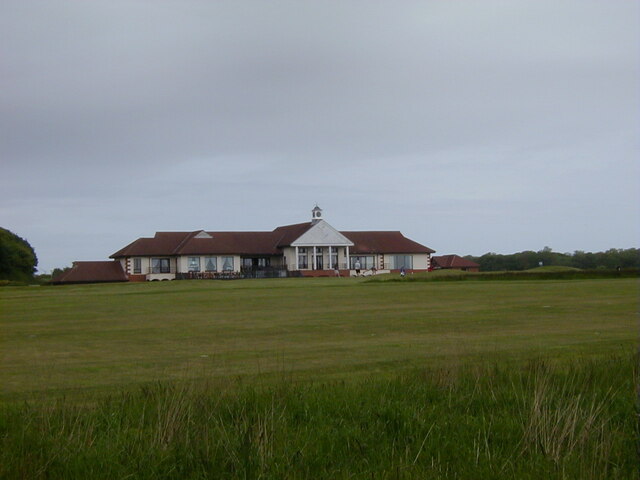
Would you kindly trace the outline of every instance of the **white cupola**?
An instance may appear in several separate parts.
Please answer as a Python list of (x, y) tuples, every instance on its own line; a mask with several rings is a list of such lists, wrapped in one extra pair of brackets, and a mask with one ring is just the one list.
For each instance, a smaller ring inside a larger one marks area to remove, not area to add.
[(322, 219), (322, 210), (317, 204), (312, 210), (312, 223), (316, 223), (318, 221)]

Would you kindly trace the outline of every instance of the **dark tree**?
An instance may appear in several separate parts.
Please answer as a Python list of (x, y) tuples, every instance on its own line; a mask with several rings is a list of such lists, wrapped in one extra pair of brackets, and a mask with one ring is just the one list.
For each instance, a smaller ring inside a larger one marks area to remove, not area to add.
[(602, 269), (629, 268), (640, 268), (640, 249), (635, 248), (625, 249), (610, 249), (605, 252), (598, 252), (594, 253), (575, 250), (574, 254), (553, 252), (550, 247), (545, 247), (538, 252), (526, 251), (510, 254), (487, 253), (479, 257), (467, 256), (466, 258), (480, 264), (480, 271), (528, 270), (540, 265), (549, 266), (569, 266), (581, 269)]
[(25, 240), (16, 235), (10, 231), (0, 227), (0, 280), (29, 281), (33, 279), (37, 264), (37, 257), (31, 245)]
[(65, 273), (71, 269), (71, 267), (65, 267), (63, 268), (54, 268), (51, 273), (51, 279), (54, 279), (59, 276)]

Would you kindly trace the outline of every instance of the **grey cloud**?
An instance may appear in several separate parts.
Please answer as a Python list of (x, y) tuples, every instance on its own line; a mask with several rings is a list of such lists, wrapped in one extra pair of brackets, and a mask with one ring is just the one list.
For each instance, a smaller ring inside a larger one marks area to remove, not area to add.
[[(46, 269), (71, 260), (87, 234), (100, 231), (110, 246), (162, 228), (253, 229), (306, 219), (307, 205), (318, 201), (338, 228), (398, 228), (437, 249), (465, 253), (544, 246), (557, 238), (570, 248), (607, 248), (617, 241), (630, 246), (639, 233), (627, 219), (639, 216), (631, 196), (638, 190), (638, 56), (639, 7), (634, 2), (339, 2), (198, 2), (194, 1), (36, 2), (10, 0), (0, 4), (0, 155), (3, 173), (0, 186), (8, 195), (0, 206), (0, 223), (28, 238), (36, 237)], [(47, 243), (53, 224), (42, 217), (53, 218), (77, 239), (65, 257)], [(605, 217), (606, 230), (594, 232), (583, 228), (593, 212)], [(112, 248), (92, 239), (94, 257), (102, 258)], [(554, 211), (538, 214), (544, 199), (554, 200)], [(476, 233), (470, 237), (459, 224), (469, 225)], [(577, 245), (591, 237), (593, 247)]]

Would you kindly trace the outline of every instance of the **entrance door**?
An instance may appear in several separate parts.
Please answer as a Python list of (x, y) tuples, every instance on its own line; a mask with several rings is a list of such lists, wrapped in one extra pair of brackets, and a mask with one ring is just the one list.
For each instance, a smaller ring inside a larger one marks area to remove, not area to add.
[(321, 250), (319, 249), (320, 250), (316, 252), (316, 270), (324, 270), (323, 254)]

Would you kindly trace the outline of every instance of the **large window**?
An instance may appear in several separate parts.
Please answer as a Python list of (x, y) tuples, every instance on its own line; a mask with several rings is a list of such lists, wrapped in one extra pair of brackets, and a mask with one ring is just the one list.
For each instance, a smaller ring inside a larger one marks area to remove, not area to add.
[(234, 269), (234, 257), (223, 257), (221, 258), (223, 267), (222, 268), (223, 271), (233, 271)]
[(334, 269), (338, 269), (338, 254), (336, 249), (334, 247), (331, 251), (330, 266)]
[(412, 255), (394, 255), (391, 257), (392, 261), (392, 269), (399, 269), (403, 268), (408, 269), (413, 269), (413, 259)]
[(191, 272), (200, 272), (200, 257), (189, 257), (188, 260), (188, 271)]
[(216, 272), (217, 270), (217, 257), (205, 257), (205, 271), (208, 272)]
[(252, 257), (248, 258), (241, 258), (241, 264), (243, 269), (263, 269), (270, 266), (270, 259), (265, 257)]
[(143, 259), (139, 258), (134, 258), (133, 261), (133, 273), (136, 274), (140, 274), (142, 273), (141, 260)]
[(324, 268), (323, 263), (323, 248), (317, 246), (316, 251), (316, 270), (323, 270)]
[(360, 269), (367, 270), (374, 268), (375, 264), (375, 256), (350, 256), (350, 269), (356, 269), (356, 263), (360, 263)]
[(151, 258), (151, 273), (170, 273), (170, 258)]
[(301, 269), (308, 269), (308, 262), (307, 249), (305, 248), (299, 248), (298, 251), (298, 268)]

